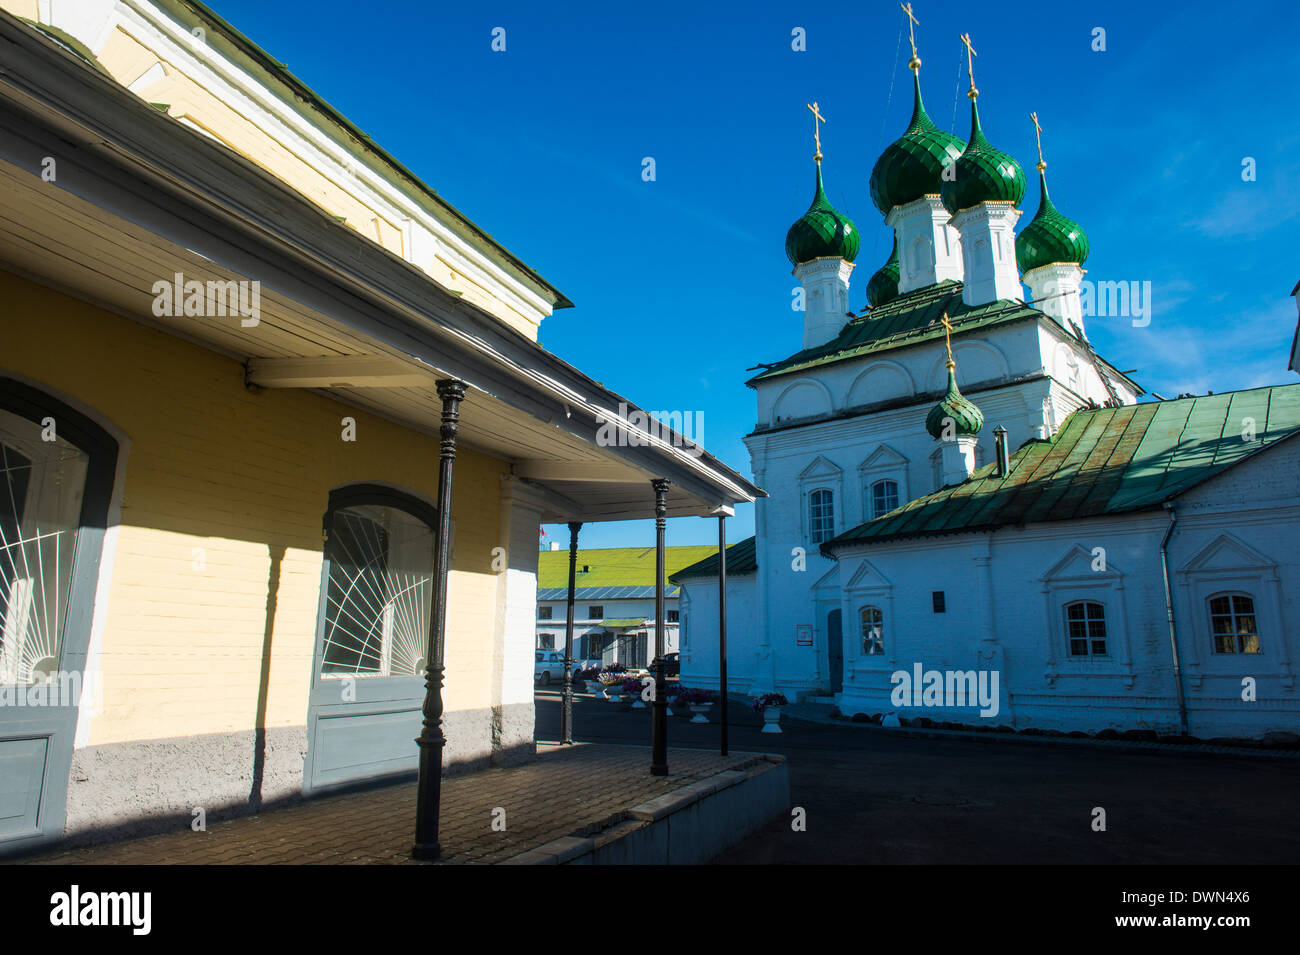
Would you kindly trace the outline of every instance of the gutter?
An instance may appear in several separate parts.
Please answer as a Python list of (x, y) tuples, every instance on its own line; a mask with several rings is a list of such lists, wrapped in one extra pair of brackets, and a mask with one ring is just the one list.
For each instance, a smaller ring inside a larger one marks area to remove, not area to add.
[(1163, 507), (1169, 512), (1170, 521), (1159, 547), (1161, 560), (1165, 604), (1169, 633), (1174, 678), (1177, 694), (1180, 728), (1180, 735), (1184, 736), (1188, 735), (1187, 707), (1184, 693), (1171, 593), (1171, 587), (1167, 555), (1167, 545), (1175, 529), (1176, 513), (1172, 504), (1166, 502)]

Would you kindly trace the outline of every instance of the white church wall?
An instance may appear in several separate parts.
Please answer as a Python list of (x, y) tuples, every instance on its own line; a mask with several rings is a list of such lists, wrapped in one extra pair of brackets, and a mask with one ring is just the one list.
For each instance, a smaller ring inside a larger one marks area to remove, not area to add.
[[(716, 578), (690, 578), (682, 580), (681, 681), (683, 685), (705, 688), (717, 688), (720, 676), (718, 634), (718, 590)], [(731, 692), (745, 692), (753, 681), (755, 656), (759, 640), (760, 619), (757, 610), (755, 574), (728, 575), (727, 590), (728, 687)]]
[[(1185, 493), (1176, 503), (1177, 525), (1169, 546), (1175, 609), (1193, 735), (1207, 737), (1245, 730), (1285, 729), (1300, 733), (1300, 693), (1294, 675), (1300, 660), (1300, 554), (1300, 444), (1293, 438)], [(1231, 593), (1249, 598), (1259, 636), (1258, 653), (1216, 653), (1209, 600)]]
[[(891, 349), (882, 355), (811, 368), (804, 373), (755, 382), (759, 427), (836, 413), (849, 409), (941, 392), (946, 386), (946, 349), (941, 339), (913, 347)], [(1054, 360), (1050, 357), (1059, 339), (1040, 329), (1039, 323), (1024, 321), (993, 328), (978, 337), (962, 336), (953, 341), (958, 381), (963, 390), (1053, 373)]]
[[(1092, 401), (1101, 406), (1110, 400), (1110, 395), (1086, 346), (1069, 337), (1058, 327), (1051, 323), (1043, 323), (1037, 329), (1044, 370), (1054, 378), (1058, 385), (1054, 392), (1061, 418)], [(1111, 385), (1123, 405), (1136, 402), (1137, 393), (1121, 379), (1111, 376)]]
[[(841, 573), (849, 576), (843, 593), (845, 685), (838, 703), (845, 714), (895, 712), (906, 717), (1064, 730), (1141, 729), (1177, 733), (1179, 722), (1159, 549), (1170, 520), (1164, 510), (934, 539), (893, 542), (840, 553)], [(1293, 543), (1300, 538), (1300, 442), (1292, 441), (1241, 465), (1176, 500), (1177, 526), (1169, 545), (1175, 619), (1190, 733), (1198, 737), (1257, 736), (1272, 730), (1300, 732), (1300, 696), (1294, 686), (1300, 635), (1294, 623), (1300, 586), (1300, 558)], [(996, 715), (981, 717), (971, 708), (897, 707), (891, 699), (894, 671), (911, 671), (917, 663), (926, 671), (998, 669), (1002, 702)], [(1208, 600), (1226, 594), (1248, 595), (1261, 644), (1259, 653), (1215, 653)], [(1071, 655), (1065, 607), (1080, 600), (1104, 607), (1106, 653), (1100, 657)], [(865, 654), (858, 619), (864, 605), (884, 610), (882, 654)], [(993, 623), (986, 623), (973, 544), (987, 539)], [(946, 613), (934, 613), (931, 592), (943, 589)]]

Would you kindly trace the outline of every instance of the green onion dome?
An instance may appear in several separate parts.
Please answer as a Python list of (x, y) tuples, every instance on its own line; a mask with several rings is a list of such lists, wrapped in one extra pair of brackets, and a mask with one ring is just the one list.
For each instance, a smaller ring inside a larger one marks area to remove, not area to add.
[(893, 250), (887, 262), (873, 274), (867, 285), (866, 292), (868, 304), (872, 309), (884, 305), (898, 297), (900, 274), (897, 243), (897, 237), (895, 236)]
[(1090, 250), (1088, 237), (1078, 223), (1060, 213), (1051, 201), (1045, 180), (1045, 174), (1040, 165), (1040, 206), (1032, 221), (1020, 232), (1015, 241), (1017, 262), (1023, 274), (1038, 267), (1054, 263), (1071, 263), (1080, 265), (1086, 260)]
[(939, 129), (924, 110), (919, 83), (919, 71), (914, 71), (914, 108), (911, 122), (903, 135), (884, 150), (874, 165), (869, 183), (872, 200), (881, 213), (887, 214), (896, 206), (904, 205), (929, 194), (939, 194), (943, 169), (961, 156), (964, 143), (959, 137)]
[(938, 441), (944, 437), (946, 419), (952, 418), (956, 435), (977, 435), (983, 426), (983, 415), (977, 406), (961, 395), (956, 383), (954, 365), (949, 359), (947, 392), (944, 397), (929, 413), (926, 420), (926, 430)]
[(980, 123), (976, 99), (972, 98), (971, 104), (972, 128), (970, 139), (958, 160), (951, 178), (942, 181), (941, 195), (945, 208), (952, 214), (988, 201), (1007, 201), (1018, 207), (1026, 192), (1026, 180), (1022, 169), (1015, 159), (992, 146), (984, 136)]
[(822, 257), (838, 257), (853, 263), (859, 250), (860, 236), (851, 220), (833, 208), (824, 191), (820, 161), (816, 167), (816, 185), (814, 199), (807, 212), (792, 225), (787, 234), (785, 246), (786, 253), (792, 264), (797, 265)]

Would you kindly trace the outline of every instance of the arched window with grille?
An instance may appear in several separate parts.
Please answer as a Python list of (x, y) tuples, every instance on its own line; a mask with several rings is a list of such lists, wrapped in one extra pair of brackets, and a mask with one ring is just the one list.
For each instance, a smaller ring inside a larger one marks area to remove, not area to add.
[(1095, 601), (1075, 601), (1064, 605), (1069, 652), (1072, 657), (1103, 657), (1107, 655), (1107, 637), (1104, 605)]
[(875, 519), (893, 510), (899, 506), (899, 487), (897, 481), (890, 479), (883, 479), (873, 483), (871, 487), (871, 518)]
[(883, 613), (879, 607), (873, 605), (863, 606), (860, 612), (860, 627), (863, 655), (883, 655)]
[(1253, 597), (1242, 593), (1226, 593), (1212, 596), (1208, 600), (1211, 629), (1215, 653), (1260, 653), (1260, 637)]
[(350, 488), (334, 495), (327, 520), (329, 569), (321, 671), (322, 677), (423, 677), (433, 586), (434, 510), (416, 500), (385, 489)]
[(833, 493), (828, 489), (820, 488), (811, 492), (809, 496), (809, 520), (810, 538), (812, 543), (818, 544), (831, 539), (834, 535), (834, 520)]

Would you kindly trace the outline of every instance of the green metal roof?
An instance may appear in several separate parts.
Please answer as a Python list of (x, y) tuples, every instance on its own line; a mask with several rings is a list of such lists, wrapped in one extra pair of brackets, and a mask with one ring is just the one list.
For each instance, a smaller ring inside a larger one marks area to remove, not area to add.
[(1018, 266), (1023, 274), (1042, 266), (1055, 263), (1068, 263), (1081, 264), (1087, 259), (1090, 249), (1088, 237), (1078, 223), (1059, 212), (1052, 202), (1046, 184), (1044, 172), (1040, 168), (1040, 207), (1031, 222), (1016, 236), (1015, 245)]
[[(756, 538), (752, 536), (729, 546), (726, 550), (728, 575), (740, 575), (752, 573), (757, 569), (756, 548)], [(717, 577), (718, 571), (717, 549), (713, 548), (708, 557), (673, 574), (670, 579), (675, 583), (686, 577)]]
[(806, 213), (793, 223), (787, 233), (785, 251), (793, 266), (823, 257), (838, 257), (850, 262), (855, 261), (860, 245), (860, 236), (852, 221), (833, 207), (824, 191), (821, 164), (817, 161), (814, 199)]
[(944, 396), (929, 412), (925, 424), (927, 432), (937, 440), (950, 440), (958, 435), (967, 436), (977, 435), (983, 427), (984, 419), (981, 410), (960, 393), (956, 380), (953, 362), (949, 359), (947, 388)]
[[(846, 545), (992, 529), (1001, 526), (1087, 518), (1111, 514), (1153, 509), (1209, 478), (1300, 431), (1300, 384), (1119, 407), (1082, 410), (1070, 415), (1052, 440), (1031, 440), (1013, 454), (1008, 475), (998, 478), (995, 463), (977, 469), (967, 481), (924, 496), (824, 543), (824, 554)], [(1243, 441), (1244, 420), (1254, 420), (1256, 441)]]
[(891, 254), (889, 258), (872, 276), (868, 283), (866, 290), (868, 305), (872, 308), (880, 307), (897, 298), (899, 294), (900, 266), (898, 255), (897, 235), (895, 235)]
[(750, 383), (806, 369), (943, 337), (945, 332), (939, 320), (946, 310), (954, 327), (954, 336), (966, 331), (1017, 321), (1043, 317), (1042, 313), (1020, 302), (1002, 300), (979, 306), (966, 306), (961, 299), (962, 285), (952, 280), (945, 281), (909, 292), (848, 322), (835, 339), (819, 347), (803, 350), (778, 363), (751, 379)]
[(1014, 158), (992, 146), (984, 135), (980, 123), (976, 99), (971, 99), (971, 136), (961, 156), (956, 160), (952, 179), (942, 180), (941, 197), (945, 208), (953, 214), (988, 201), (1008, 201), (1018, 208), (1024, 197), (1027, 183), (1022, 169)]
[[(656, 548), (652, 546), (636, 548), (612, 548), (577, 550), (577, 588), (647, 586), (655, 584)], [(567, 548), (554, 551), (543, 551), (539, 553), (538, 590), (568, 587), (569, 556)], [(710, 554), (716, 554), (716, 547), (704, 545), (665, 547), (665, 572), (668, 576)], [(589, 568), (587, 573), (581, 572), (584, 565)]]
[(956, 161), (963, 151), (964, 143), (960, 138), (937, 127), (924, 110), (919, 83), (919, 71), (914, 71), (914, 108), (912, 118), (905, 133), (885, 149), (875, 163), (869, 179), (869, 188), (873, 203), (886, 216), (895, 206), (905, 205), (928, 194), (939, 194), (941, 190), (941, 177), (946, 166)]
[(606, 618), (601, 621), (602, 626), (606, 628), (622, 628), (639, 627), (645, 625), (648, 621), (645, 616), (630, 618)]

